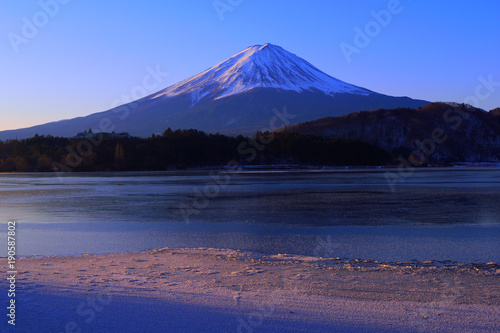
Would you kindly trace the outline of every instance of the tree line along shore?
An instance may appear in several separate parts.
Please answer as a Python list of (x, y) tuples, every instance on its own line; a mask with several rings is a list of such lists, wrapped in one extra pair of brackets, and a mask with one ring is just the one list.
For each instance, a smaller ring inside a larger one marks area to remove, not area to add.
[(301, 165), (330, 166), (349, 165), (364, 166), (387, 165), (393, 161), (393, 157), (386, 151), (370, 144), (353, 140), (329, 138), (291, 133), (257, 133), (251, 137), (209, 134), (196, 130), (173, 130), (169, 128), (163, 134), (155, 134), (147, 138), (132, 137), (126, 133), (92, 133), (91, 129), (71, 138), (36, 135), (27, 139), (0, 141), (0, 172), (100, 171), (144, 171), (167, 170), (207, 167), (225, 167), (229, 161), (236, 161), (241, 165)]

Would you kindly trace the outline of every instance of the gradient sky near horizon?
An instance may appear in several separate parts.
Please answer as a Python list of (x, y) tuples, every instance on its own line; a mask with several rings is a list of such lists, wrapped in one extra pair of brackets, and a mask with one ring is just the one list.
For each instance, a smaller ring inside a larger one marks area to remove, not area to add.
[[(390, 22), (377, 31), (373, 30), (368, 45), (358, 44), (358, 53), (353, 53), (348, 62), (340, 45), (355, 45), (356, 29), (374, 28), (372, 11), (386, 10), (392, 1), (385, 1), (211, 0), (154, 1), (85, 1), (67, 0), (55, 7), (56, 0), (2, 1), (0, 16), (0, 130), (20, 128), (100, 112), (127, 101), (127, 97), (139, 91), (149, 70), (157, 68), (169, 74), (147, 92), (152, 93), (198, 73), (226, 59), (250, 45), (269, 43), (277, 44), (303, 58), (333, 77), (380, 93), (436, 101), (464, 102), (471, 96), (478, 97), (478, 107), (489, 110), (500, 106), (500, 1), (422, 1), (400, 0), (399, 12), (391, 15)], [(226, 4), (227, 11), (218, 12), (214, 6)], [(481, 86), (481, 79), (494, 81), (489, 87)], [(30, 24), (37, 24), (35, 32), (25, 27)]]

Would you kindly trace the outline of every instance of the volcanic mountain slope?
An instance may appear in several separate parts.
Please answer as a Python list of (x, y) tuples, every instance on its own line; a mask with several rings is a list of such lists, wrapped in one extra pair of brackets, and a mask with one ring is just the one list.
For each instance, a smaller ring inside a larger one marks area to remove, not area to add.
[(316, 135), (328, 137), (346, 138), (370, 143), (386, 150), (397, 156), (401, 155), (407, 159), (414, 150), (421, 150), (429, 161), (468, 162), (500, 161), (500, 125), (497, 121), (499, 114), (493, 115), (493, 110), (488, 112), (466, 105), (459, 105), (455, 103), (432, 103), (416, 109), (403, 108), (393, 109), (382, 109), (371, 111), (361, 112), (333, 118), (324, 118), (313, 121), (280, 128), (278, 132), (286, 131), (308, 135)]
[(55, 122), (24, 129), (0, 132), (0, 139), (28, 137), (37, 134), (50, 134), (56, 136), (72, 136), (85, 129), (91, 128), (95, 131), (103, 130), (100, 125), (105, 118), (106, 129), (112, 128), (116, 131), (125, 131), (137, 136), (149, 136), (153, 133), (162, 132), (169, 127), (173, 129), (182, 128), (193, 128), (210, 132), (218, 132), (228, 134), (252, 134), (269, 126), (275, 114), (273, 108), (282, 112), (285, 107), (290, 117), (286, 119), (292, 124), (330, 116), (337, 116), (356, 111), (383, 108), (423, 106), (429, 102), (403, 97), (394, 97), (381, 94), (339, 80), (324, 73), (303, 59), (275, 45), (265, 44), (249, 47), (226, 60), (196, 75), (153, 94), (128, 104), (103, 112), (83, 117)]

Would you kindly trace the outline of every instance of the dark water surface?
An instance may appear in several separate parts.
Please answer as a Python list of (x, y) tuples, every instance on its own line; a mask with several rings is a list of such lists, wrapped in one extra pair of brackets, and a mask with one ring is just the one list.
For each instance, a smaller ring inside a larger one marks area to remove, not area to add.
[(379, 260), (446, 259), (461, 261), (500, 261), (500, 168), (467, 167), (463, 168), (434, 168), (420, 169), (396, 185), (393, 192), (386, 182), (389, 170), (379, 169), (353, 169), (310, 171), (245, 171), (231, 174), (212, 171), (93, 173), (68, 173), (59, 178), (54, 174), (0, 174), (0, 219), (3, 225), (0, 235), (1, 255), (6, 251), (6, 221), (17, 220), (18, 254), (23, 255), (45, 255), (137, 251), (165, 247), (212, 247), (259, 251), (269, 253), (291, 253), (315, 255), (326, 257), (371, 258)]

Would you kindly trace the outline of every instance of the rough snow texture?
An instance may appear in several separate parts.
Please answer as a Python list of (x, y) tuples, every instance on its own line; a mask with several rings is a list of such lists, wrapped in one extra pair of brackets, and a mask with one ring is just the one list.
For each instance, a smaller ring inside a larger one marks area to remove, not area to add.
[[(19, 258), (16, 297), (16, 331), (23, 332), (215, 332), (391, 332), (499, 332), (500, 324), (498, 273), (491, 271), (495, 263), (471, 267), (438, 267), (431, 262), (418, 266), (413, 265), (358, 262), (331, 265), (334, 260), (288, 255), (265, 256), (254, 253), (220, 249), (165, 249), (148, 252), (68, 257)], [(13, 331), (4, 319), (0, 324), (0, 333)], [(2, 279), (0, 285), (7, 295), (7, 279)], [(8, 271), (5, 260), (1, 270)]]
[(247, 48), (228, 59), (196, 75), (167, 88), (152, 96), (152, 98), (169, 97), (190, 93), (192, 97), (193, 105), (204, 97), (210, 95), (213, 99), (221, 98), (249, 91), (256, 88), (273, 88), (299, 92), (306, 91), (320, 91), (332, 96), (338, 93), (352, 93), (366, 96), (373, 92), (366, 89), (352, 85), (334, 78), (324, 73), (303, 59), (289, 52), (278, 46), (267, 43), (263, 45), (256, 45)]

